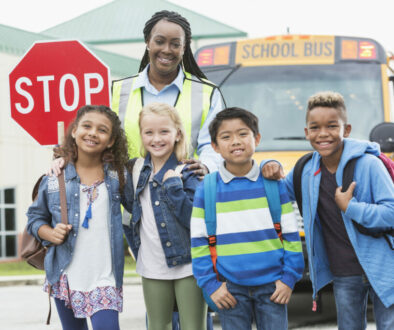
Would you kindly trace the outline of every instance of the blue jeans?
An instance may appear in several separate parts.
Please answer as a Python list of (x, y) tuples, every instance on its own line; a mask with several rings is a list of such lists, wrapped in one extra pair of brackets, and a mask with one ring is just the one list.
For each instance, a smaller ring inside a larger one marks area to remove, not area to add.
[(365, 275), (361, 275), (357, 276), (334, 277), (333, 283), (335, 302), (336, 302), (338, 329), (341, 330), (362, 330), (366, 329), (367, 321), (367, 306), (368, 296), (369, 294), (373, 305), (374, 316), (378, 330), (390, 330), (394, 329), (394, 305), (387, 308), (383, 305), (379, 298), (374, 291)]
[(284, 330), (288, 328), (287, 309), (287, 305), (277, 304), (271, 301), (270, 298), (276, 288), (275, 283), (270, 283), (258, 286), (241, 286), (228, 281), (226, 283), (228, 291), (233, 295), (237, 302), (236, 307), (229, 309), (224, 309), (219, 311), (220, 322), (223, 330), (247, 330), (252, 328), (253, 319), (255, 319), (257, 328), (259, 330), (265, 329), (268, 330)]

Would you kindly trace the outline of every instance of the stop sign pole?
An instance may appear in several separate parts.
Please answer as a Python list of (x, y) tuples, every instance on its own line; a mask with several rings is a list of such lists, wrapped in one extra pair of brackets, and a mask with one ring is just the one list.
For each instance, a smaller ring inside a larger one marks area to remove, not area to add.
[(11, 72), (9, 76), (11, 117), (37, 141), (42, 145), (50, 145), (58, 143), (58, 123), (63, 122), (66, 128), (75, 117), (78, 109), (82, 106), (89, 104), (103, 105), (110, 106), (110, 69), (102, 62), (80, 42), (75, 40), (67, 41), (47, 41), (34, 43)]

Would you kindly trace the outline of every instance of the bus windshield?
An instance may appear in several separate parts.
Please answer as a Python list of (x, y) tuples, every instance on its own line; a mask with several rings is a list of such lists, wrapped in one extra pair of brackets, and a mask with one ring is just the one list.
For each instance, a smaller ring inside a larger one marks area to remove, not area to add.
[(225, 79), (221, 87), (227, 107), (237, 106), (252, 111), (259, 119), (259, 124), (262, 140), (256, 151), (307, 150), (311, 148), (309, 142), (305, 140), (304, 132), (306, 108), (308, 98), (315, 93), (321, 91), (335, 91), (340, 93), (344, 96), (347, 107), (348, 121), (352, 126), (351, 137), (361, 139), (368, 140), (369, 133), (374, 126), (384, 120), (383, 101), (381, 75), (381, 65), (374, 63), (339, 63), (334, 65), (263, 66), (241, 67), (232, 71), (227, 68), (211, 70), (206, 70), (207, 78), (218, 85)]

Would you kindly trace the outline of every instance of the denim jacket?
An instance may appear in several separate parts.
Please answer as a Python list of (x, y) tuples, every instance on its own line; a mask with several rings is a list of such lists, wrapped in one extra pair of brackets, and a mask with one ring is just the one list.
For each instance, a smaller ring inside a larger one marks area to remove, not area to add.
[(125, 235), (135, 257), (138, 258), (138, 251), (141, 243), (140, 238), (140, 230), (142, 210), (141, 204), (139, 198), (146, 185), (149, 183), (150, 193), (155, 220), (168, 267), (173, 267), (178, 265), (190, 263), (191, 259), (190, 223), (194, 194), (196, 188), (199, 183), (199, 179), (192, 171), (188, 171), (186, 166), (182, 171), (182, 179), (178, 177), (172, 177), (163, 182), (163, 175), (170, 169), (175, 169), (179, 163), (173, 153), (158, 173), (153, 178), (153, 182), (148, 182), (152, 171), (151, 158), (149, 153), (145, 159), (144, 164), (141, 170), (135, 193), (133, 191), (129, 192), (133, 196), (132, 218), (131, 216), (130, 227), (124, 226)]
[[(72, 225), (72, 229), (64, 243), (60, 245), (50, 245), (49, 241), (41, 240), (38, 235), (38, 231), (41, 226), (45, 224), (55, 227), (57, 223), (61, 223), (60, 200), (58, 178), (45, 176), (41, 182), (36, 200), (29, 208), (27, 213), (28, 221), (27, 229), (29, 233), (33, 235), (45, 246), (49, 246), (44, 263), (47, 279), (51, 285), (59, 281), (61, 275), (71, 261), (79, 229), (80, 215), (80, 179), (73, 164), (69, 163), (65, 168), (65, 176), (68, 222)], [(124, 255), (123, 236), (121, 212), (120, 204), (122, 203), (128, 210), (131, 210), (132, 201), (119, 194), (119, 179), (116, 171), (110, 169), (108, 165), (104, 165), (105, 181), (108, 190), (109, 202), (109, 207), (111, 215), (110, 224), (110, 234), (112, 265), (117, 288), (122, 287), (124, 264)], [(131, 175), (125, 170), (126, 180), (126, 185), (132, 185)]]

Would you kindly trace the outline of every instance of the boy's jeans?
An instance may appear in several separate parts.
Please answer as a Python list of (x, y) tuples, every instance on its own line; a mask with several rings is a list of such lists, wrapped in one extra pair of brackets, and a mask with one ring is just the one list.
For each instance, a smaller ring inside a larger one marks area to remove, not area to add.
[(394, 329), (394, 305), (387, 308), (383, 305), (368, 281), (365, 275), (361, 275), (357, 276), (334, 277), (333, 283), (335, 302), (336, 302), (338, 329), (341, 330), (357, 330), (366, 329), (367, 322), (366, 318), (368, 294), (369, 294), (373, 305), (374, 315), (377, 327), (378, 330), (390, 330)]
[(235, 284), (228, 281), (226, 283), (228, 291), (234, 296), (237, 302), (236, 306), (231, 309), (224, 309), (219, 311), (220, 322), (223, 330), (246, 330), (251, 329), (253, 319), (255, 319), (258, 330), (264, 329), (269, 330), (284, 330), (288, 328), (287, 311), (287, 305), (277, 304), (269, 300), (276, 288), (275, 283), (269, 283), (264, 285), (248, 287)]

